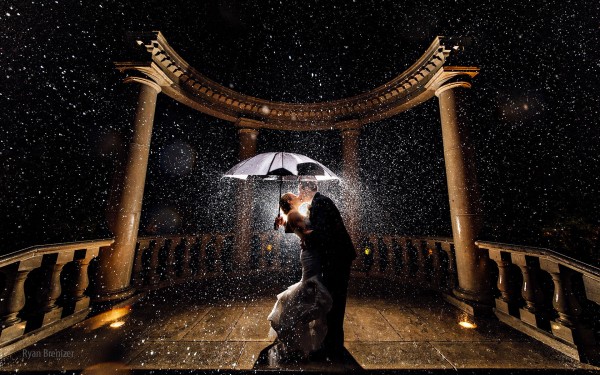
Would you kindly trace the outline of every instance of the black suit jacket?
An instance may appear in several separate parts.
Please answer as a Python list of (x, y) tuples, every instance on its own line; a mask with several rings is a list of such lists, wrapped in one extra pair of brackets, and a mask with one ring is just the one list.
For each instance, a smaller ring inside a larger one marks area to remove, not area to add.
[(331, 199), (317, 192), (313, 198), (309, 211), (310, 227), (313, 231), (305, 237), (305, 241), (308, 246), (317, 251), (320, 255), (325, 268), (347, 265), (353, 261), (356, 257), (356, 253), (351, 239), (346, 229), (339, 211)]

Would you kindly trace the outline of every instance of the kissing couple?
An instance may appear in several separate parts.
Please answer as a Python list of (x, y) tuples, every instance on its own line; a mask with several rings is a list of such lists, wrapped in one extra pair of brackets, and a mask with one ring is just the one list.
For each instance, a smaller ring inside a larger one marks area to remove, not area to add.
[[(277, 300), (268, 318), (271, 323), (270, 337), (277, 337), (273, 348), (280, 360), (287, 362), (311, 360), (339, 362), (343, 360), (344, 346), (343, 324), (351, 265), (356, 256), (355, 250), (339, 211), (331, 199), (319, 192), (317, 182), (310, 180), (299, 182), (297, 195), (290, 192), (280, 196), (279, 206), (286, 218), (279, 216), (275, 219), (275, 229), (283, 225), (286, 233), (293, 233), (300, 238), (300, 260), (302, 271), (302, 278), (277, 296)], [(304, 216), (299, 210), (300, 206), (305, 203), (309, 204), (308, 214)]]

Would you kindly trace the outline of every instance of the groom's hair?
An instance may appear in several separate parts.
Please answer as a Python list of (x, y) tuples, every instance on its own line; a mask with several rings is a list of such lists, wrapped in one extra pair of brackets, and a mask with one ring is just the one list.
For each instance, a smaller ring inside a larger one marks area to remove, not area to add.
[(318, 190), (318, 186), (316, 181), (306, 180), (299, 182), (299, 188), (303, 190), (309, 190), (315, 192)]

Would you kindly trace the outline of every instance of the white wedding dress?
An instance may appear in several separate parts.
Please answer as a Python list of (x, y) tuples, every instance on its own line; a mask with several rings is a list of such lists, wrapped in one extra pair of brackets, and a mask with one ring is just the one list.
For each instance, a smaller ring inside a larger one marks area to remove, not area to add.
[(283, 357), (299, 354), (306, 356), (311, 352), (320, 348), (327, 332), (327, 321), (326, 317), (332, 305), (332, 297), (321, 281), (321, 264), (318, 255), (303, 245), (300, 257), (302, 269), (302, 277), (301, 281), (290, 286), (284, 291), (277, 295), (277, 301), (267, 319), (271, 322), (271, 328), (269, 334), (270, 339), (278, 338), (277, 349)]

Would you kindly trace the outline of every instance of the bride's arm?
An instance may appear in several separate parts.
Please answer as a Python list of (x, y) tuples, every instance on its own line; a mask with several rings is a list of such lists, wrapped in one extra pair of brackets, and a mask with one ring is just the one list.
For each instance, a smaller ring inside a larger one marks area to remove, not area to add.
[(302, 234), (308, 234), (312, 232), (312, 230), (308, 229), (306, 219), (304, 216), (297, 212), (290, 212), (288, 215), (288, 226), (289, 224), (292, 229), (300, 229)]

